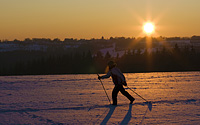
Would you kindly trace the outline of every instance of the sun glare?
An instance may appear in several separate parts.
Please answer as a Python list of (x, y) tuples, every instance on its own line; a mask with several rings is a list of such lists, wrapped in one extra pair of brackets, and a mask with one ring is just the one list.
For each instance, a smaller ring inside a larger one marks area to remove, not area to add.
[(144, 24), (143, 29), (146, 34), (152, 34), (153, 33), (155, 28), (153, 24), (148, 22), (149, 23), (146, 23)]

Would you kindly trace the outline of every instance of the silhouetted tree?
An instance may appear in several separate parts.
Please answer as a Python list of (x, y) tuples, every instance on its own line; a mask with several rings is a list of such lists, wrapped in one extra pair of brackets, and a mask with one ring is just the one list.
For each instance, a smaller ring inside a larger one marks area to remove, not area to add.
[(111, 59), (111, 56), (109, 52), (107, 50), (107, 53), (105, 55), (105, 59), (107, 60)]

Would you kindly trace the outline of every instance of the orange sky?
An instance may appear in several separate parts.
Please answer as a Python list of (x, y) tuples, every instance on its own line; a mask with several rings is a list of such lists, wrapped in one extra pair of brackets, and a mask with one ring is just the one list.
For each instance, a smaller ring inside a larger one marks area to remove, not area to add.
[(184, 36), (200, 35), (200, 0), (97, 0), (39, 0), (0, 0), (0, 40), (8, 39), (9, 40), (18, 39), (23, 40), (26, 38), (60, 38), (61, 40), (65, 38), (75, 38), (79, 39), (84, 38), (88, 39), (93, 38), (101, 38), (102, 35), (106, 38), (113, 37), (118, 37), (122, 36), (127, 37), (136, 37), (145, 35), (142, 31), (142, 26), (144, 22), (149, 21), (153, 22), (156, 28), (155, 31), (154, 36)]

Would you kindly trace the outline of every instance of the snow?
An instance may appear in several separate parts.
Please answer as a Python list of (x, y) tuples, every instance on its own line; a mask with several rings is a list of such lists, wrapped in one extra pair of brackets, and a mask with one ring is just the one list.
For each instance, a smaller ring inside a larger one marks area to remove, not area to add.
[(109, 53), (112, 57), (117, 57), (117, 55), (118, 53), (120, 58), (121, 57), (124, 55), (125, 51), (126, 50), (119, 51), (115, 51), (116, 45), (116, 43), (113, 43), (112, 47), (108, 48), (101, 49), (100, 51), (103, 55), (104, 57), (108, 51)]
[[(75, 75), (49, 75), (27, 76), (0, 76), (0, 124), (77, 124), (193, 124), (195, 125), (200, 123), (200, 72), (162, 72), (158, 73), (131, 73), (125, 74), (127, 81), (129, 87), (147, 100), (152, 102), (152, 110), (150, 111), (147, 103), (128, 89), (125, 89), (136, 98), (133, 105), (129, 105), (129, 100), (119, 93), (118, 98), (118, 106), (111, 106), (100, 83), (95, 74)], [(103, 79), (102, 81), (111, 100), (112, 90), (114, 86), (111, 79)]]
[(46, 51), (48, 47), (48, 46), (43, 45), (33, 44), (24, 45), (16, 43), (0, 43), (0, 52), (17, 51), (15, 50), (27, 50), (32, 51), (30, 50), (41, 51)]

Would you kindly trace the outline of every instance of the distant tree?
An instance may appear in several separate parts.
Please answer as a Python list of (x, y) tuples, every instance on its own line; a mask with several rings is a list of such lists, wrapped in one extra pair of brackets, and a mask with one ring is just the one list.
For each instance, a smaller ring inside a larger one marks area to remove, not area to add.
[(86, 55), (86, 60), (91, 61), (92, 59), (92, 54), (90, 50), (89, 50)]
[(118, 52), (116, 58), (118, 61), (119, 57), (119, 53)]
[(141, 53), (141, 49), (138, 49), (137, 51), (137, 55), (140, 55)]
[(98, 51), (96, 57), (97, 58), (103, 58), (103, 53), (102, 55), (101, 51)]
[(73, 42), (75, 40), (72, 38), (66, 38), (65, 37), (64, 42)]
[(184, 56), (188, 56), (190, 52), (189, 49), (188, 45), (187, 47), (186, 45), (183, 50), (183, 52)]
[(129, 57), (131, 55), (131, 51), (132, 50), (128, 49), (127, 54)]
[(197, 54), (196, 53), (196, 52), (193, 46), (191, 46), (191, 50), (190, 54), (193, 55)]
[(113, 40), (115, 38), (111, 37), (110, 36), (110, 40)]
[(132, 49), (132, 55), (135, 55), (135, 49)]
[(14, 42), (20, 42), (20, 40), (14, 39)]
[(145, 49), (143, 55), (148, 55), (148, 53), (147, 49)]
[(107, 51), (106, 55), (105, 56), (106, 61), (107, 60), (111, 58), (111, 56), (109, 52)]
[(166, 54), (166, 49), (167, 48), (163, 47), (161, 52), (162, 54)]
[(174, 53), (176, 54), (180, 54), (180, 49), (177, 43), (176, 43), (174, 47)]
[(56, 38), (52, 41), (55, 42), (60, 42), (61, 40), (57, 38)]
[(24, 41), (26, 42), (28, 42), (33, 41), (29, 38), (25, 38)]

